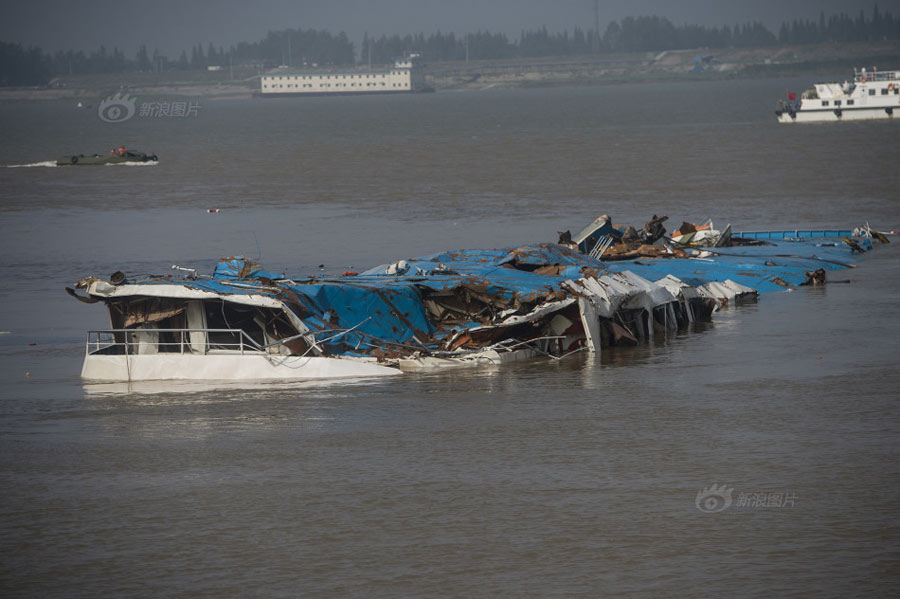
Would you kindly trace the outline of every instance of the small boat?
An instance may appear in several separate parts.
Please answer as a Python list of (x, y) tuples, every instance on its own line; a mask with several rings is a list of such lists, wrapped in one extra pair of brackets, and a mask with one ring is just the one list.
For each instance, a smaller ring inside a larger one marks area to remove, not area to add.
[[(810, 239), (746, 240), (699, 248), (679, 246), (664, 236), (663, 217), (654, 217), (641, 232), (618, 228), (604, 215), (573, 238), (567, 231), (559, 243), (542, 243), (496, 249), (460, 249), (381, 265), (359, 273), (294, 277), (268, 271), (244, 257), (222, 258), (209, 276), (188, 268), (171, 266), (182, 278), (164, 274), (133, 276), (117, 271), (107, 279), (86, 276), (66, 291), (81, 302), (106, 304), (112, 328), (89, 331), (81, 377), (90, 382), (205, 380), (255, 381), (388, 376), (412, 371), (471, 365), (495, 365), (539, 357), (559, 359), (581, 350), (599, 354), (604, 347), (634, 344), (687, 329), (693, 322), (709, 320), (720, 307), (754, 301), (759, 293), (825, 282), (825, 271), (853, 266), (853, 255), (872, 247), (867, 238), (849, 238), (824, 244)], [(609, 262), (611, 255), (639, 257)]]
[(802, 93), (799, 100), (793, 92), (788, 92), (786, 100), (780, 100), (775, 113), (779, 123), (828, 122), (855, 120), (892, 119), (896, 110), (900, 110), (900, 71), (868, 71), (864, 68), (858, 71), (854, 70), (852, 81), (819, 83)]
[(158, 162), (158, 157), (154, 154), (147, 154), (135, 151), (127, 150), (122, 152), (116, 151), (106, 155), (97, 154), (89, 155), (80, 154), (60, 157), (56, 162), (57, 166), (78, 165), (101, 165), (131, 163), (137, 163)]

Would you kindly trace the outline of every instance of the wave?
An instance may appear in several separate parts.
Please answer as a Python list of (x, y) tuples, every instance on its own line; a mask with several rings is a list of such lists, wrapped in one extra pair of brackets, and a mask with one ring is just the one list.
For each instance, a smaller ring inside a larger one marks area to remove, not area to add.
[(57, 167), (56, 161), (43, 161), (41, 162), (31, 163), (27, 164), (5, 165), (6, 168), (20, 168), (43, 167)]
[[(21, 168), (44, 167), (58, 167), (56, 161), (43, 161), (28, 164), (24, 164), (2, 165), (6, 168)], [(127, 162), (106, 164), (102, 166), (153, 166), (158, 165), (158, 161), (149, 161), (145, 162), (135, 161), (129, 161)], [(94, 165), (86, 165), (90, 167)]]

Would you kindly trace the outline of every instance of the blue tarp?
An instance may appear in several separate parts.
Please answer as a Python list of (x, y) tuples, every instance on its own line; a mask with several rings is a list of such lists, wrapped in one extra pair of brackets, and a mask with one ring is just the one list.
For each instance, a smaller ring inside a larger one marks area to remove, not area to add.
[(285, 301), (334, 355), (366, 352), (369, 345), (399, 344), (435, 348), (454, 331), (485, 324), (477, 319), (466, 322), (464, 315), (454, 328), (436, 328), (425, 301), (430, 294), (446, 297), (455, 293), (503, 309), (517, 309), (521, 313), (547, 301), (564, 298), (567, 294), (561, 284), (566, 280), (629, 270), (653, 282), (670, 274), (693, 286), (728, 279), (766, 293), (806, 283), (806, 273), (822, 268), (829, 271), (853, 265), (854, 260), (850, 246), (833, 240), (776, 241), (771, 245), (710, 248), (711, 254), (703, 258), (644, 258), (606, 263), (557, 244), (539, 244), (508, 248), (444, 252), (407, 260), (403, 274), (389, 274), (389, 265), (379, 266), (359, 275), (290, 280), (269, 272), (241, 257), (223, 259), (216, 267), (212, 280), (165, 281), (161, 280), (133, 281), (142, 284), (177, 284), (224, 294), (263, 294)]

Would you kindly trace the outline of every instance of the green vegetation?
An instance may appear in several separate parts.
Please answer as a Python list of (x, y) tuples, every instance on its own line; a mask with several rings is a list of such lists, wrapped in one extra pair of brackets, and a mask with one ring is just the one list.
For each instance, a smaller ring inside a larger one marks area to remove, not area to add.
[(546, 28), (522, 32), (516, 41), (503, 34), (480, 31), (460, 36), (450, 33), (382, 36), (376, 39), (365, 36), (358, 52), (343, 32), (338, 34), (318, 30), (288, 29), (272, 32), (258, 42), (241, 42), (227, 50), (209, 43), (205, 51), (201, 43), (193, 47), (189, 58), (185, 50), (174, 61), (142, 45), (132, 60), (116, 47), (109, 51), (103, 46), (91, 53), (71, 50), (50, 55), (38, 48), (0, 42), (0, 86), (42, 86), (58, 76), (115, 73), (156, 73), (205, 69), (209, 67), (243, 67), (268, 68), (284, 64), (291, 66), (345, 66), (360, 63), (384, 64), (407, 52), (420, 51), (430, 63), (469, 60), (486, 60), (601, 55), (699, 48), (761, 48), (779, 45), (900, 40), (900, 18), (880, 11), (876, 6), (868, 18), (862, 11), (854, 18), (843, 13), (826, 18), (822, 12), (817, 20), (795, 21), (782, 24), (777, 36), (757, 21), (735, 26), (710, 27), (695, 25), (675, 25), (665, 18), (654, 16), (631, 17), (609, 23), (604, 33), (576, 28), (571, 32), (550, 33)]

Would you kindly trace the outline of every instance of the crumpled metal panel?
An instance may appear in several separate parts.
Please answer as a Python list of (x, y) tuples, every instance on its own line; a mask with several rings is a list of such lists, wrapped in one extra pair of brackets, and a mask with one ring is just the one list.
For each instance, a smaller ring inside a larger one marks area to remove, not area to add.
[[(420, 294), (414, 285), (395, 285), (387, 287), (328, 282), (316, 284), (290, 286), (292, 291), (299, 297), (312, 301), (303, 302), (311, 308), (311, 314), (302, 319), (314, 329), (351, 329), (347, 333), (334, 340), (332, 345), (342, 345), (357, 348), (381, 341), (403, 344), (429, 338), (435, 330), (429, 320)], [(319, 339), (326, 339), (327, 335), (318, 335)]]

